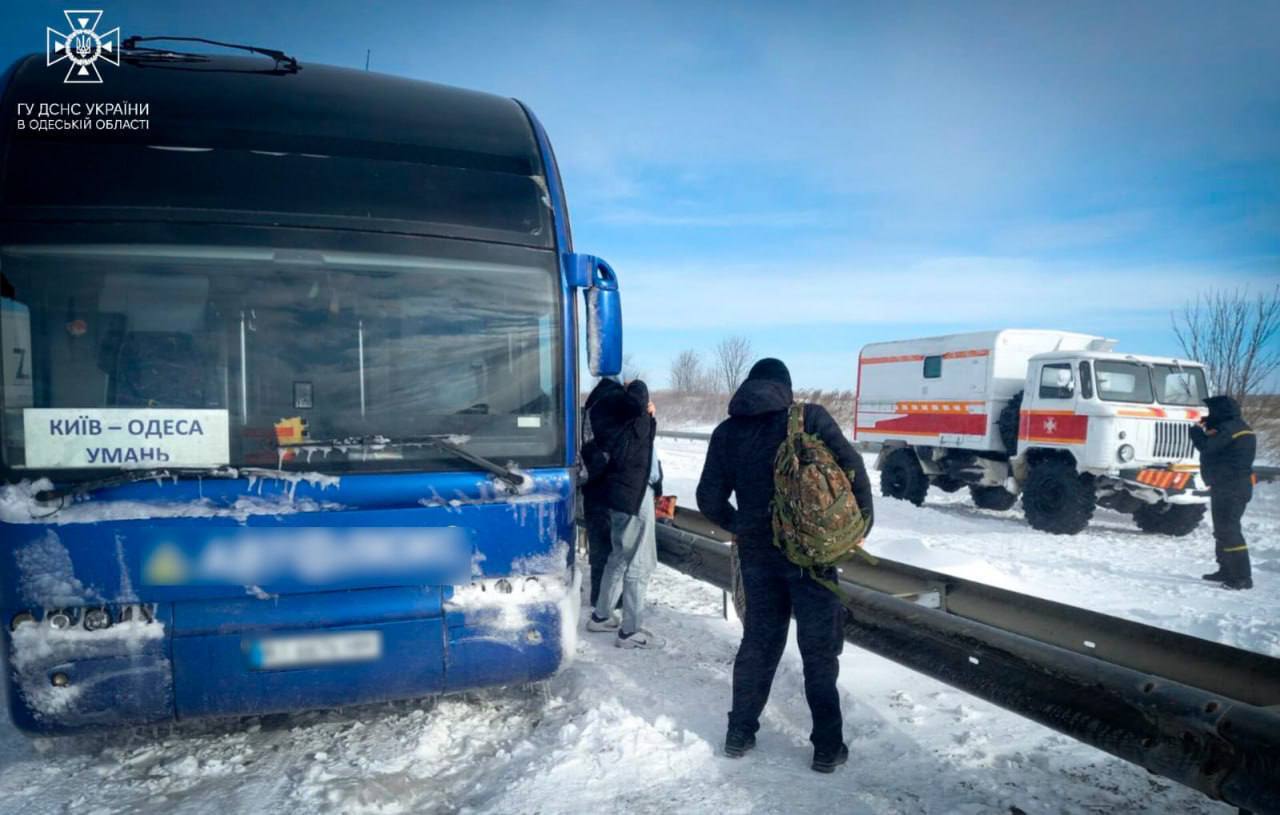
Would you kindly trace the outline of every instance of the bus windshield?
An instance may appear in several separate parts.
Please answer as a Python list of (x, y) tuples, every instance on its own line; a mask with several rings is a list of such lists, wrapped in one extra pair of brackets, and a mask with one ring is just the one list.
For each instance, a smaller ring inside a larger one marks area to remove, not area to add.
[(560, 296), (554, 265), (522, 266), (415, 256), (208, 246), (76, 246), (12, 246), (0, 248), (3, 394), (0, 430), (5, 470), (63, 472), (153, 466), (267, 466), (328, 472), (467, 469), (439, 446), (397, 440), (441, 437), (474, 453), (529, 467), (562, 461), (561, 348)]
[(1152, 367), (1156, 398), (1162, 404), (1182, 406), (1201, 406), (1208, 395), (1207, 385), (1203, 369), (1198, 367), (1176, 366), (1164, 364), (1157, 364)]

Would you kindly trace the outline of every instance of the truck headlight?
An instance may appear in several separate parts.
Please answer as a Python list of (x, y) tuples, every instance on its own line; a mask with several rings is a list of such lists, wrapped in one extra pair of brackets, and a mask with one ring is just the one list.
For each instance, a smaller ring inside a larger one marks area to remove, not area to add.
[(1126, 463), (1133, 460), (1135, 453), (1133, 446), (1129, 444), (1121, 444), (1117, 451), (1117, 456), (1120, 461)]

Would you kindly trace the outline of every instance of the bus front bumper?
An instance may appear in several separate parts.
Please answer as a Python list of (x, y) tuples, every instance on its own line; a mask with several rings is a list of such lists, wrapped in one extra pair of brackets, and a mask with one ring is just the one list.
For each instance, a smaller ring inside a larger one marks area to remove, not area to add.
[(5, 636), (9, 666), (11, 715), (17, 727), (32, 733), (62, 733), (210, 716), (253, 715), (378, 702), (539, 680), (554, 674), (574, 652), (581, 578), (573, 565), (561, 574), (491, 578), (464, 588), (407, 587), (166, 604), (147, 607), (147, 613), (123, 621), (123, 607), (105, 607), (114, 623), (100, 630), (85, 630), (85, 609), (71, 610), (72, 624), (56, 629), (51, 612), (15, 625)]

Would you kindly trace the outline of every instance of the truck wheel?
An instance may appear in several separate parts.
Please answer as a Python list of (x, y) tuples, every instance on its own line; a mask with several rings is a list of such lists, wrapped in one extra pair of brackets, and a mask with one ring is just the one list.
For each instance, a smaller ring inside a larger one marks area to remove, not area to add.
[(909, 448), (900, 448), (890, 453), (881, 472), (881, 492), (884, 496), (909, 501), (918, 506), (923, 505), (929, 482), (922, 469), (914, 451)]
[(1017, 453), (1017, 448), (1020, 425), (1020, 414), (1024, 391), (1019, 391), (1010, 399), (1002, 409), (997, 419), (997, 423), (1000, 438), (1010, 459), (1014, 458)]
[(1133, 513), (1134, 520), (1139, 528), (1145, 532), (1178, 537), (1188, 535), (1198, 527), (1205, 513), (1205, 505), (1178, 505), (1163, 503), (1145, 504)]
[(1092, 478), (1078, 474), (1071, 463), (1052, 459), (1033, 464), (1023, 489), (1022, 504), (1028, 524), (1035, 529), (1055, 534), (1077, 534), (1088, 525), (1096, 505), (1096, 494)]
[(971, 486), (970, 490), (973, 501), (979, 508), (998, 511), (1005, 511), (1011, 509), (1017, 501), (1017, 496), (1002, 487), (994, 486)]

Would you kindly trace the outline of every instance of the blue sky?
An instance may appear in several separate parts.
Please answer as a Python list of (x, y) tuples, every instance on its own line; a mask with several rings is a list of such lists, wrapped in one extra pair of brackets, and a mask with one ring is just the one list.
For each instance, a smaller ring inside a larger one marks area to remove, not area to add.
[[(1169, 314), (1198, 292), (1217, 287), (1271, 288), (1280, 274), (1280, 2), (883, 3), (301, 2), (138, 2), (90, 3), (125, 34), (192, 34), (281, 48), (306, 61), (362, 67), (369, 48), (375, 70), (515, 96), (532, 105), (552, 136), (568, 189), (577, 249), (609, 258), (623, 281), (628, 351), (656, 385), (664, 382), (670, 359), (684, 347), (707, 351), (724, 335), (747, 335), (757, 353), (787, 359), (798, 385), (852, 389), (857, 350), (865, 342), (1002, 326), (1053, 327), (1115, 336), (1131, 352), (1177, 353)], [(64, 2), (6, 0), (0, 27), (0, 59), (43, 48), (45, 25), (60, 26)]]

